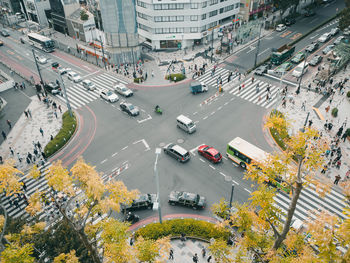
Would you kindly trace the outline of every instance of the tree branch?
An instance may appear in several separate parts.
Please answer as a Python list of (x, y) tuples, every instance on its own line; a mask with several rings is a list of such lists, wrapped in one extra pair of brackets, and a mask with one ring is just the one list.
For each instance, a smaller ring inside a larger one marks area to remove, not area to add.
[(82, 229), (84, 229), (88, 218), (91, 212), (92, 208), (96, 206), (98, 204), (98, 200), (96, 198), (93, 203), (89, 208), (87, 213), (84, 219), (83, 220), (82, 225)]
[[(5, 220), (4, 223), (1, 234), (0, 235), (0, 247), (2, 252), (4, 249), (4, 245), (2, 244), (2, 240), (3, 240), (6, 228), (8, 219), (7, 209), (6, 211), (5, 205), (4, 207), (2, 203), (1, 202), (0, 207), (3, 209), (4, 213)], [(10, 243), (5, 239), (6, 243)]]
[(274, 225), (269, 219), (265, 219), (270, 225), (272, 227), (275, 237), (276, 238), (280, 237), (280, 234)]

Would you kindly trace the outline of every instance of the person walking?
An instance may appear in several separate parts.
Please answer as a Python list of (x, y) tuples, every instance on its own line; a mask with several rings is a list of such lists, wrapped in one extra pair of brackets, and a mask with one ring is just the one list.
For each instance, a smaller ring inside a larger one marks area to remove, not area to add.
[(172, 248), (171, 247), (169, 254), (169, 260), (174, 260), (174, 258), (173, 253), (174, 253)]
[(12, 148), (13, 147), (9, 147), (10, 152), (12, 156), (14, 156), (14, 152)]
[(36, 144), (40, 151), (42, 148), (40, 142), (38, 140), (37, 144)]
[(192, 259), (193, 259), (193, 261), (194, 263), (198, 263), (198, 256), (196, 252), (195, 254)]
[(57, 111), (55, 109), (54, 114), (57, 120), (58, 117), (57, 112)]
[(27, 191), (27, 187), (24, 181), (22, 181), (22, 187), (25, 192)]
[(203, 247), (201, 253), (202, 251), (202, 257), (205, 258), (206, 256), (206, 249), (204, 248)]
[(338, 185), (339, 180), (340, 182), (341, 176), (338, 174), (335, 178), (334, 184), (337, 185)]
[(208, 263), (211, 262), (212, 256), (210, 255), (207, 259), (207, 261)]
[(60, 104), (58, 107), (58, 108), (60, 112), (61, 113), (62, 113), (62, 109)]
[(28, 114), (27, 111), (24, 111), (25, 117), (28, 118)]
[(303, 102), (302, 103), (301, 109), (304, 111), (305, 111), (305, 101)]
[(32, 156), (33, 155), (29, 152), (28, 151), (27, 157), (32, 161), (33, 161)]
[(32, 115), (30, 109), (28, 109), (27, 112), (29, 117), (32, 118)]
[(2, 129), (2, 135), (4, 140), (6, 140), (6, 134)]
[(308, 127), (310, 128), (312, 126), (313, 122), (312, 120), (309, 120)]
[(12, 124), (10, 120), (7, 120), (7, 124), (9, 127), (10, 130), (12, 128)]
[(41, 135), (44, 136), (44, 132), (42, 128), (40, 126), (39, 132), (40, 130)]

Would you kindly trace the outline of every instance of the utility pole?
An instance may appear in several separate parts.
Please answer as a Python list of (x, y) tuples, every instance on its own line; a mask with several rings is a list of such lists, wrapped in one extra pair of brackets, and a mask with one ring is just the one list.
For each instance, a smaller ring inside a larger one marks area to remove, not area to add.
[(302, 63), (303, 63), (303, 66), (300, 78), (299, 77), (297, 92), (296, 90), (297, 95), (300, 93), (301, 83), (304, 73), (305, 66), (307, 62), (306, 63), (308, 55), (308, 54), (307, 52), (304, 60)]
[(32, 49), (32, 51), (34, 58), (35, 62), (38, 72), (41, 82), (42, 85), (44, 85), (44, 84), (41, 73), (40, 68), (39, 66), (36, 58), (34, 49)]
[(231, 191), (230, 200), (230, 204), (229, 202), (230, 205), (230, 209), (232, 206), (233, 195), (234, 189), (234, 184), (232, 184)]
[(136, 69), (135, 65), (134, 54), (133, 47), (131, 47), (132, 54), (133, 66), (134, 72), (134, 76), (136, 73)]
[(73, 116), (72, 111), (68, 98), (65, 87), (62, 77), (60, 73), (58, 73), (59, 78), (61, 83), (64, 97), (66, 101), (66, 103), (69, 113), (71, 117)]
[(161, 207), (160, 198), (159, 181), (159, 179), (157, 167), (158, 156), (161, 154), (161, 148), (156, 148), (156, 152), (155, 150), (156, 156), (156, 160), (154, 166), (154, 170), (156, 179), (157, 195), (158, 212), (159, 216), (159, 223), (163, 224), (162, 223)]
[(254, 68), (256, 67), (257, 63), (258, 56), (260, 45), (261, 32), (263, 25), (262, 23), (260, 26), (259, 32), (259, 36), (258, 39), (257, 48), (255, 56)]
[(211, 45), (211, 50), (212, 48), (211, 52), (212, 50), (211, 57), (211, 64), (213, 60), (213, 55), (214, 51), (213, 47), (214, 39), (214, 29), (215, 29), (213, 26), (212, 30)]
[(105, 70), (106, 68), (106, 64), (105, 57), (104, 48), (102, 40), (101, 35), (99, 37), (101, 45), (103, 58), (101, 59), (103, 59)]
[(93, 44), (95, 56), (96, 62), (97, 67), (98, 65), (98, 60), (96, 51), (96, 47), (94, 41), (94, 37), (92, 33), (92, 30), (96, 29), (94, 27), (90, 27), (91, 34), (92, 38), (92, 42), (91, 43)]

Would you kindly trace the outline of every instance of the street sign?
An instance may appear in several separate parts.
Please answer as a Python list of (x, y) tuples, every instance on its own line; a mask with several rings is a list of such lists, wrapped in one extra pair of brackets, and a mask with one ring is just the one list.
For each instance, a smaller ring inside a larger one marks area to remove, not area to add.
[(180, 41), (177, 45), (180, 50), (181, 47), (181, 43)]

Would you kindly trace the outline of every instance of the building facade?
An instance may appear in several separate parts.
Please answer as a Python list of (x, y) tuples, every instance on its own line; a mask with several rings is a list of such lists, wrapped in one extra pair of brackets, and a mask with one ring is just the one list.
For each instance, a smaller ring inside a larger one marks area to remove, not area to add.
[(110, 63), (114, 64), (131, 63), (137, 61), (140, 56), (139, 37), (138, 39), (135, 8), (135, 0), (100, 0), (100, 6), (101, 14), (106, 41), (106, 49), (110, 57), (109, 59)]
[[(78, 39), (84, 42), (91, 42), (93, 41), (92, 37), (94, 33), (95, 29), (95, 23), (94, 16), (88, 11), (81, 7), (74, 12), (68, 17), (67, 16), (66, 20), (68, 31), (68, 35), (75, 39)], [(86, 13), (86, 18), (82, 18), (81, 14), (83, 11), (85, 15)]]
[(68, 34), (68, 29), (66, 21), (66, 18), (70, 16), (75, 11), (80, 8), (80, 5), (78, 0), (50, 0), (51, 12), (51, 19), (49, 19), (50, 26), (55, 30), (64, 34)]
[(240, 0), (136, 0), (136, 7), (138, 31), (144, 44), (154, 49), (186, 48), (198, 44), (202, 43), (206, 44), (213, 37), (217, 39), (219, 28), (225, 25), (232, 24), (232, 21), (239, 12)]
[(272, 0), (241, 0), (239, 16), (240, 20), (246, 22), (263, 16), (265, 11), (270, 11), (273, 7)]
[(44, 27), (46, 27), (49, 25), (46, 13), (51, 9), (49, 0), (24, 0), (26, 12), (27, 12), (28, 20), (30, 20), (39, 24)]

